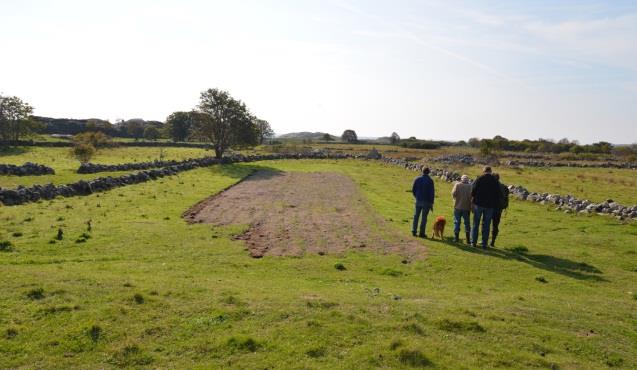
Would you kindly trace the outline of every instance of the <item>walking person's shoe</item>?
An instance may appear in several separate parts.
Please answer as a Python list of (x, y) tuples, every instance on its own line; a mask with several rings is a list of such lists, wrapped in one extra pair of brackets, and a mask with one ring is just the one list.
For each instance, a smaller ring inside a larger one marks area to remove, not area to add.
[(466, 232), (466, 239), (467, 245), (470, 245), (471, 243), (470, 233), (468, 232)]
[(491, 247), (495, 248), (495, 243), (497, 236), (497, 234), (494, 234), (492, 237), (490, 245)]
[(412, 231), (412, 236), (416, 237), (417, 235), (416, 231)]
[(457, 231), (455, 234), (454, 232), (455, 239), (454, 237), (454, 242), (457, 243), (459, 242), (459, 234)]

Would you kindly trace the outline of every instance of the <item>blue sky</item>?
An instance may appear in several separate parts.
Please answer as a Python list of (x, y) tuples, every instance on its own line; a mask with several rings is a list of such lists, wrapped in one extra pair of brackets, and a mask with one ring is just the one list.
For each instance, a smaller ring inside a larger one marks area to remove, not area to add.
[(363, 136), (383, 136), (395, 131), (404, 136), (454, 140), (501, 135), (511, 138), (573, 138), (585, 143), (603, 140), (619, 143), (637, 143), (637, 2), (631, 1), (357, 1), (352, 0), (300, 1), (67, 1), (4, 0), (0, 4), (0, 40), (3, 52), (0, 58), (0, 93), (20, 96), (36, 107), (36, 114), (59, 117), (121, 119), (140, 118), (162, 120), (173, 111), (193, 109), (202, 90), (218, 86), (245, 102), (255, 114), (269, 121), (278, 133), (297, 131), (325, 131), (337, 134), (350, 127)]

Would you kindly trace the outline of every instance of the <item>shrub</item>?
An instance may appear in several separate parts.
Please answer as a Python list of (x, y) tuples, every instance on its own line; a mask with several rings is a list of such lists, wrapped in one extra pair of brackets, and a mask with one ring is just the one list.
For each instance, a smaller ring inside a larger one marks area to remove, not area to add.
[(97, 149), (101, 148), (110, 147), (114, 146), (112, 139), (107, 135), (99, 131), (94, 132), (86, 132), (78, 134), (73, 137), (73, 142), (76, 146), (79, 145), (89, 145)]
[(82, 163), (88, 163), (95, 154), (96, 150), (94, 146), (90, 144), (78, 143), (72, 149), (72, 154), (76, 159)]

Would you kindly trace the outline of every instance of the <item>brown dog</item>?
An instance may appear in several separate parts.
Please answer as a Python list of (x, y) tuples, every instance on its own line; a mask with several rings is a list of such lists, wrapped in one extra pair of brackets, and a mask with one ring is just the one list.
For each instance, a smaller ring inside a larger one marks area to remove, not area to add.
[(444, 229), (446, 224), (446, 219), (442, 216), (438, 216), (435, 220), (434, 224), (433, 225), (433, 233), (432, 238), (433, 240), (436, 236), (443, 240), (444, 233)]

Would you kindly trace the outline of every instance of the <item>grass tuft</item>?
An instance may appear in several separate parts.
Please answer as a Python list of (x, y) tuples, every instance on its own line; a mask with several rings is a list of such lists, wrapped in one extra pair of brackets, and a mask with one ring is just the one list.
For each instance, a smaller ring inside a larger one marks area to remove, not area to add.
[(99, 340), (102, 333), (102, 329), (101, 327), (97, 325), (93, 325), (92, 327), (88, 329), (88, 333), (87, 333), (91, 340), (95, 343)]
[(456, 333), (463, 332), (474, 332), (481, 333), (487, 331), (483, 327), (476, 322), (470, 321), (472, 322), (453, 321), (446, 319), (437, 322), (437, 327), (442, 330)]
[(0, 241), (0, 251), (3, 252), (9, 252), (13, 250), (13, 243), (7, 240), (3, 240), (5, 241)]
[(138, 304), (142, 304), (145, 303), (145, 300), (142, 294), (138, 293), (135, 293), (133, 297), (134, 302)]
[(40, 300), (45, 298), (44, 292), (43, 288), (36, 288), (32, 289), (26, 293), (27, 298), (31, 299), (32, 300)]
[(432, 362), (421, 352), (417, 350), (407, 350), (405, 349), (400, 351), (399, 356), (399, 360), (402, 364), (413, 367), (427, 367), (432, 365)]
[(245, 352), (255, 352), (261, 348), (261, 344), (260, 344), (254, 339), (250, 337), (231, 337), (227, 342), (227, 346), (235, 350)]
[(318, 358), (323, 357), (326, 355), (326, 351), (325, 348), (321, 347), (317, 347), (319, 348), (314, 348), (309, 350), (305, 352), (307, 356), (311, 357), (312, 358)]
[(534, 279), (537, 281), (541, 283), (548, 283), (548, 280), (543, 276), (538, 276)]
[(345, 265), (341, 262), (337, 262), (334, 266), (336, 270), (342, 271), (346, 270), (346, 269)]

